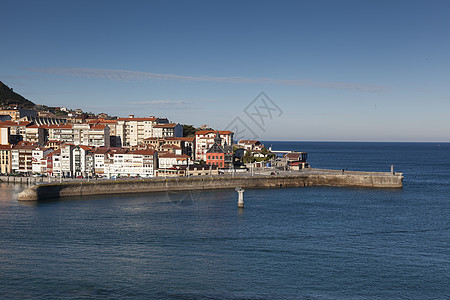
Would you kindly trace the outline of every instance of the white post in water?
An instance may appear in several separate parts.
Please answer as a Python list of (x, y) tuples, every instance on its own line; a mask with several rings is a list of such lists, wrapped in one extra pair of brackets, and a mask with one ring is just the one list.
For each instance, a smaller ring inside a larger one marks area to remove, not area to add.
[(235, 189), (237, 193), (238, 191), (238, 207), (240, 208), (244, 208), (244, 199), (243, 194), (245, 190), (239, 187), (238, 187)]
[(391, 168), (391, 174), (395, 175), (394, 174), (394, 166), (392, 163)]

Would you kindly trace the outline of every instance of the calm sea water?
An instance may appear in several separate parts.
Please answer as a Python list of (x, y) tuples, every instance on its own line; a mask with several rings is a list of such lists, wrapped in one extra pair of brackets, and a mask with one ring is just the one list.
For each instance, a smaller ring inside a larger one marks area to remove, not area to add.
[(399, 299), (439, 299), (450, 298), (449, 282), (450, 250), (450, 144), (422, 143), (361, 143), (265, 142), (266, 146), (273, 145), (274, 150), (301, 150), (309, 152), (309, 161), (312, 167), (372, 171), (388, 171), (393, 163), (396, 171), (405, 173), (404, 188), (400, 190), (333, 188), (300, 188), (245, 191), (245, 210), (237, 209), (237, 194), (233, 191), (218, 191), (87, 197), (27, 204), (17, 202), (17, 193), (21, 187), (2, 184), (0, 191), (0, 299), (131, 298), (222, 299)]

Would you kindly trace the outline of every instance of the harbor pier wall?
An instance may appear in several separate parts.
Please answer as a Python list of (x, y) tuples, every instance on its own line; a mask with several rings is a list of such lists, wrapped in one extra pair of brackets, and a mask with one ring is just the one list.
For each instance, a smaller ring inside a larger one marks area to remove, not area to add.
[(351, 174), (351, 172), (342, 173), (337, 173), (328, 174), (304, 174), (300, 173), (293, 175), (278, 176), (274, 175), (258, 176), (220, 177), (193, 177), (161, 178), (126, 180), (89, 182), (75, 182), (40, 184), (34, 185), (19, 193), (18, 200), (23, 201), (34, 201), (61, 197), (95, 195), (122, 194), (193, 190), (232, 189), (238, 187), (247, 188), (272, 188), (295, 187), (324, 186), (351, 187), (376, 188), (402, 188), (403, 175), (387, 173), (372, 173), (358, 172), (358, 174)]

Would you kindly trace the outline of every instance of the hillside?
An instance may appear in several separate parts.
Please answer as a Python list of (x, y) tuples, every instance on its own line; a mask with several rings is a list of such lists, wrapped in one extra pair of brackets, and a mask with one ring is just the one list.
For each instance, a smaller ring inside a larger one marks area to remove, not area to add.
[(35, 106), (36, 105), (32, 102), (26, 99), (22, 96), (16, 93), (10, 88), (2, 82), (0, 80), (0, 107), (6, 106), (9, 105), (16, 105), (20, 108), (31, 108)]

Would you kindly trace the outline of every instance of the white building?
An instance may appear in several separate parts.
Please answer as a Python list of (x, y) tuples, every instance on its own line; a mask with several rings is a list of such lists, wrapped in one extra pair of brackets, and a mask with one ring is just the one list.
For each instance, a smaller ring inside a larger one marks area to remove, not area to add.
[(144, 139), (155, 136), (153, 134), (153, 127), (157, 124), (161, 124), (168, 123), (168, 120), (154, 117), (142, 118), (135, 118), (134, 115), (131, 115), (127, 118), (119, 118), (117, 121), (116, 130), (116, 134), (122, 142), (122, 146), (125, 147), (135, 146), (143, 142)]
[(61, 150), (59, 149), (57, 150), (55, 150), (52, 154), (51, 152), (52, 160), (52, 173), (51, 175), (58, 177), (62, 176), (61, 175)]
[(153, 137), (164, 137), (162, 138), (171, 137), (183, 137), (183, 126), (179, 124), (172, 123), (168, 123), (166, 124), (158, 124), (153, 126)]
[(101, 146), (108, 147), (110, 146), (110, 131), (109, 126), (100, 124), (92, 124), (83, 123), (79, 124), (51, 125), (46, 126), (48, 132), (48, 136), (49, 140), (53, 140), (62, 141), (67, 143), (71, 143), (75, 145), (81, 145), (101, 147)]
[(111, 152), (108, 148), (99, 147), (94, 150), (93, 149), (94, 157), (94, 170), (96, 175), (102, 175), (106, 174), (105, 165), (110, 163), (109, 162), (109, 156)]
[(94, 156), (91, 147), (82, 145), (76, 145), (72, 150), (72, 157), (73, 175), (77, 177), (81, 176), (82, 178), (88, 177), (92, 177), (94, 174)]
[(158, 159), (158, 152), (151, 150), (134, 150), (136, 151), (120, 152), (112, 153), (110, 156), (111, 160), (110, 163), (105, 165), (106, 173), (109, 178), (114, 176), (127, 177), (137, 177), (135, 176), (146, 178), (155, 176), (155, 170), (157, 169)]
[(215, 142), (214, 140), (218, 131), (221, 141), (221, 145), (224, 146), (226, 145), (231, 146), (233, 142), (233, 132), (229, 131), (200, 130), (196, 132), (195, 139), (195, 159), (198, 161), (202, 160), (206, 162), (206, 153), (212, 146)]
[(265, 146), (258, 141), (256, 140), (241, 140), (236, 144), (240, 147), (248, 151), (261, 151), (264, 147)]
[(167, 153), (163, 153), (158, 156), (159, 165), (159, 169), (168, 169), (177, 166), (192, 164), (193, 164), (193, 162), (190, 157), (190, 156), (182, 154)]
[(73, 174), (72, 150), (74, 148), (74, 144), (64, 144), (60, 146), (61, 153), (60, 157), (61, 163), (61, 173), (63, 177), (72, 176)]
[(53, 151), (52, 149), (48, 148), (40, 147), (38, 147), (32, 150), (32, 173), (38, 173), (42, 174), (46, 173), (46, 161), (45, 159), (45, 164), (41, 161), (45, 156)]

